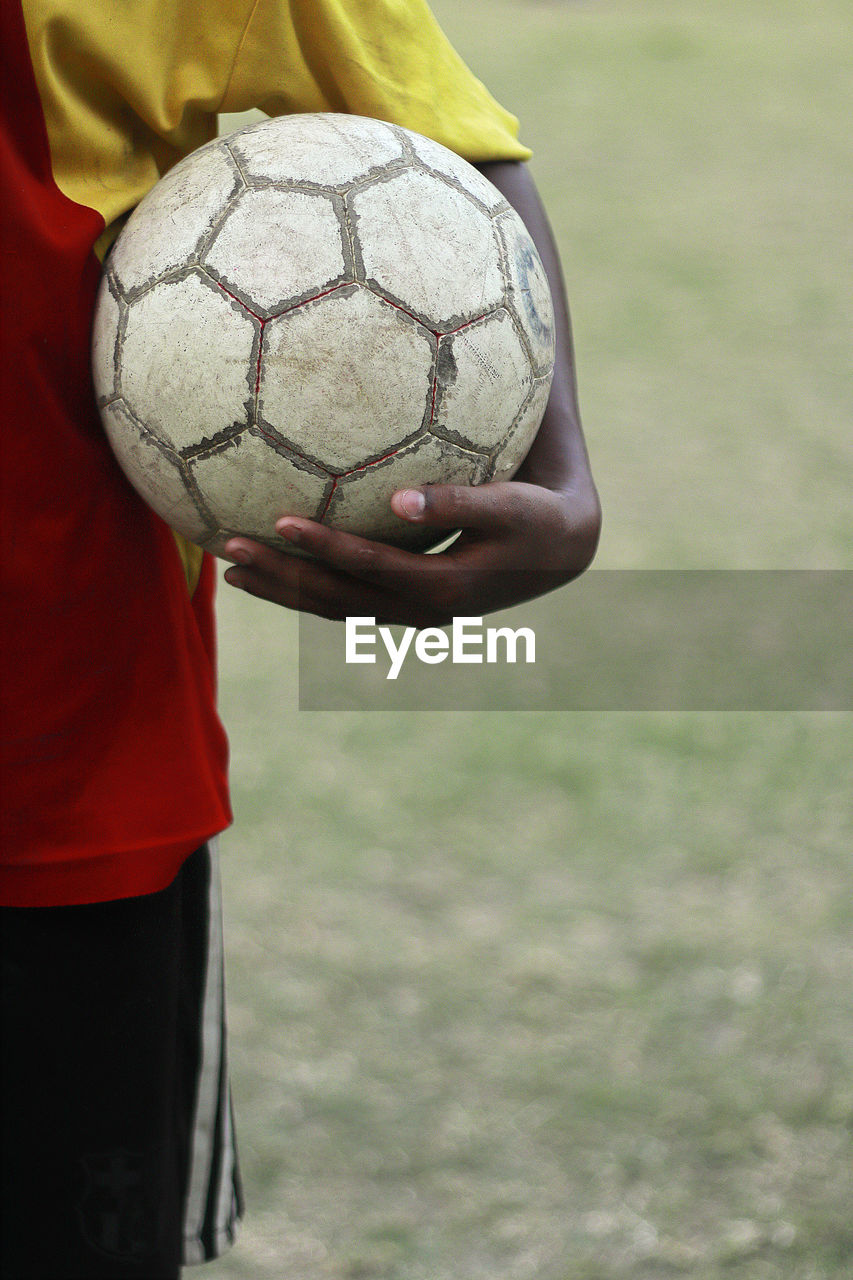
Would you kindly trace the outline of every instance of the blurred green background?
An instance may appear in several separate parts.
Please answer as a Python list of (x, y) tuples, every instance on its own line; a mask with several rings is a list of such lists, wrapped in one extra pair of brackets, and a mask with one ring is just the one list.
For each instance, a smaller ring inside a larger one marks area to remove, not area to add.
[[(298, 713), (294, 618), (221, 588), (222, 712), (231, 732), (236, 825), (223, 841), (234, 1087), (249, 1215), (234, 1252), (205, 1271), (221, 1280), (647, 1280), (682, 1275), (704, 1280), (821, 1280), (853, 1276), (853, 905), (850, 891), (852, 718), (836, 714)], [(562, 252), (573, 313), (582, 409), (606, 513), (601, 568), (843, 568), (851, 566), (850, 283), (853, 152), (849, 74), (853, 33), (847, 1), (619, 0), (436, 0), (435, 11), (456, 46), (499, 99), (518, 114)]]

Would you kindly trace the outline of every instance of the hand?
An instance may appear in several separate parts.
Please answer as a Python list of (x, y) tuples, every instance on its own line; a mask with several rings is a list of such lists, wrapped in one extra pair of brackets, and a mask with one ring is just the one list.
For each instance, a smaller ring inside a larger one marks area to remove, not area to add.
[(391, 500), (392, 511), (407, 522), (462, 533), (446, 551), (433, 555), (412, 553), (352, 535), (303, 518), (282, 517), (275, 530), (312, 558), (293, 556), (242, 537), (230, 539), (224, 551), (239, 564), (226, 570), (226, 581), (256, 596), (332, 619), (372, 615), (380, 624), (399, 623), (419, 627), (444, 625), (457, 615), (477, 616), (530, 599), (568, 581), (585, 570), (594, 555), (600, 524), (598, 501), (590, 479), (581, 485), (560, 492), (526, 482), (499, 482), (476, 487), (434, 486), (396, 492)]

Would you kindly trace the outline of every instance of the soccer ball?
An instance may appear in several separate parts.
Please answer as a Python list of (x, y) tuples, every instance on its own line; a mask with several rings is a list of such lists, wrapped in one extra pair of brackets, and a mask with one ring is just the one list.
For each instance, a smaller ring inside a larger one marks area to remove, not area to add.
[(193, 542), (221, 556), (227, 539), (239, 533), (286, 551), (294, 548), (273, 531), (279, 515), (301, 515), (372, 538), (420, 550), (447, 535), (405, 524), (388, 507), (394, 490), (434, 483), (472, 484), (511, 477), (522, 463), (544, 412), (554, 364), (553, 312), (545, 272), (525, 226), (498, 191), (474, 167), (435, 142), (391, 124), (349, 115), (313, 114), (269, 119), (206, 145), (177, 164), (137, 206), (111, 251), (100, 285), (93, 332), (93, 380), (103, 422), (118, 461), (139, 493), (171, 526)]

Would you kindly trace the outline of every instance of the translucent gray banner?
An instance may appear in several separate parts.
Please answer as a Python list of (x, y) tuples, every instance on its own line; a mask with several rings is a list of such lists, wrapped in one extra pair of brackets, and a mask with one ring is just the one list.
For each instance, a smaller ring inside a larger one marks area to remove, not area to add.
[(503, 613), (460, 619), (440, 630), (381, 626), (367, 616), (341, 623), (300, 615), (299, 704), (301, 710), (841, 710), (853, 709), (853, 672), (851, 668), (851, 571), (649, 571), (593, 570), (577, 581)]

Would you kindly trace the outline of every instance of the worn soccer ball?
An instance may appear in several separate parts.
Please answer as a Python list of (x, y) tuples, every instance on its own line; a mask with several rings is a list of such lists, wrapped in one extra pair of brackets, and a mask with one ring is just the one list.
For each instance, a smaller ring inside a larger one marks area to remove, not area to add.
[(301, 515), (375, 539), (422, 550), (439, 536), (394, 517), (388, 501), (396, 489), (432, 483), (471, 484), (512, 477), (524, 459), (545, 409), (554, 361), (553, 308), (543, 267), (525, 226), (498, 191), (472, 166), (440, 145), (405, 129), (362, 117), (321, 113), (269, 119), (206, 145), (176, 165), (137, 206), (111, 251), (100, 286), (93, 333), (94, 384), (105, 429), (120, 464), (141, 496), (183, 536), (220, 556), (229, 537), (239, 533), (287, 551), (293, 547), (273, 531), (279, 515)]

